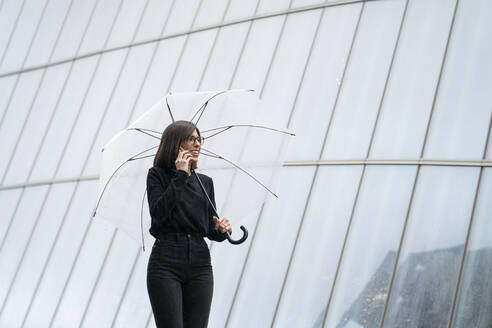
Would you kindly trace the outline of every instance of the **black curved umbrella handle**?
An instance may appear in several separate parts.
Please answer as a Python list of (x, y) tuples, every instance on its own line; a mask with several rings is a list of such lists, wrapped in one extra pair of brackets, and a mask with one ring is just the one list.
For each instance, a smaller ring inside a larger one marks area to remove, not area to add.
[(248, 231), (245, 227), (241, 225), (240, 228), (243, 232), (243, 236), (239, 239), (237, 240), (233, 240), (231, 236), (230, 232), (226, 232), (226, 237), (227, 239), (230, 243), (235, 245), (243, 243), (247, 238), (248, 236)]

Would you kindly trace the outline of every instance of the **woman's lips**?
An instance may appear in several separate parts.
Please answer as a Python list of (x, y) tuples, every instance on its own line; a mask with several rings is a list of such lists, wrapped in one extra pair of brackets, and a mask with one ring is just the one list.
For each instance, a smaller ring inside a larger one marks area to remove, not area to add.
[(193, 156), (198, 157), (199, 155), (199, 151), (197, 150), (192, 150), (191, 153)]

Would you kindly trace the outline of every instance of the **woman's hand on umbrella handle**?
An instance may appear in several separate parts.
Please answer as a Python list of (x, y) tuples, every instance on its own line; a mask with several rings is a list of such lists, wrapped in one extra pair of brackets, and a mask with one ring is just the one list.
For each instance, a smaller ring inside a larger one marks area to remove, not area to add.
[(215, 227), (216, 231), (217, 229), (222, 233), (231, 232), (232, 230), (230, 223), (228, 219), (224, 217), (220, 219), (217, 216), (213, 216), (213, 219), (215, 223)]
[(186, 172), (189, 176), (191, 173), (190, 169), (191, 165), (190, 161), (192, 157), (191, 153), (188, 151), (184, 151), (184, 149), (180, 147), (177, 158), (175, 161), (175, 165), (177, 170), (181, 170)]

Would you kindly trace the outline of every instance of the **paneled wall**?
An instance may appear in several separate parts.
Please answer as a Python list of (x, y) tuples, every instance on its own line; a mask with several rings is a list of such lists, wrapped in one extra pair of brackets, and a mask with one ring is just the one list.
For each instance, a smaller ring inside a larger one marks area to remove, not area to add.
[(0, 327), (155, 327), (146, 290), (146, 268), (149, 252), (104, 221), (90, 218), (96, 199), (101, 147), (169, 91), (184, 91), (241, 88), (254, 89), (276, 114), (280, 123), (296, 132), (279, 175), (279, 201), (268, 202), (250, 228), (250, 238), (240, 247), (221, 242), (210, 244), (216, 284), (209, 327), (490, 327), (492, 323), (492, 173), (491, 136), (492, 92), (492, 1), (483, 0), (177, 0), (0, 0), (0, 291)]

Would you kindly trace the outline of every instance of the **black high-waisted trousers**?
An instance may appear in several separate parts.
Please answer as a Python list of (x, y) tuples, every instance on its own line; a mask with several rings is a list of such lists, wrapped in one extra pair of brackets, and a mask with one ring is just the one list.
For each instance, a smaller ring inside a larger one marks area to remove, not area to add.
[(147, 288), (156, 324), (158, 328), (164, 327), (168, 328), (207, 327), (213, 291), (213, 275), (208, 246), (201, 236), (182, 233), (174, 233), (160, 236), (155, 242), (151, 252), (147, 268)]

